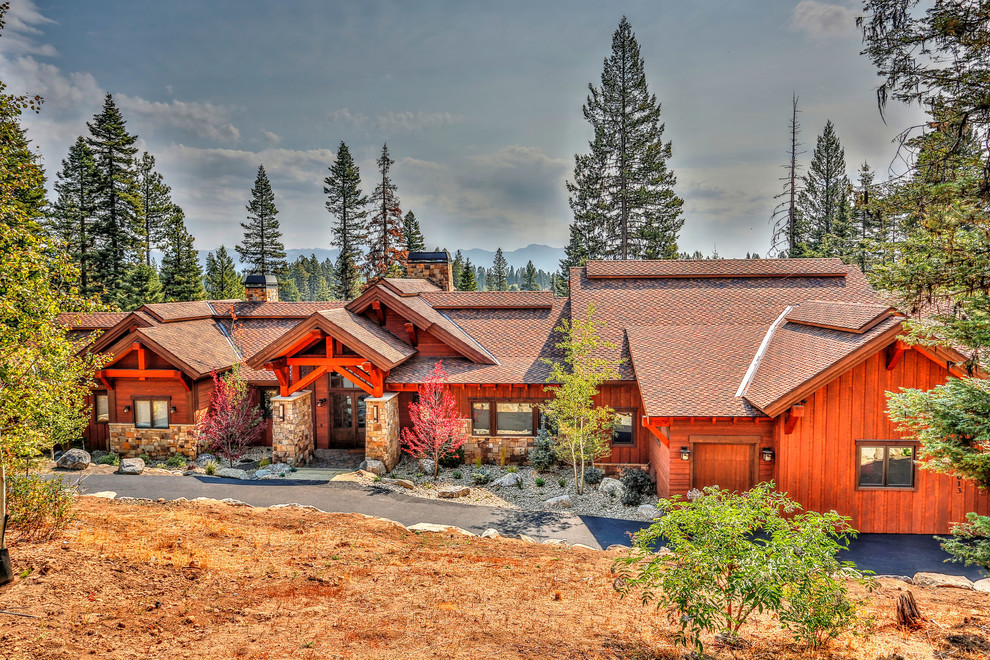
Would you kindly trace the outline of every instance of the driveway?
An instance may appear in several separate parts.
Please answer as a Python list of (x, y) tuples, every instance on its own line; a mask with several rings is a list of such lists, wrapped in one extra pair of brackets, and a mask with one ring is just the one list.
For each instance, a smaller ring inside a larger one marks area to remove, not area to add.
[[(203, 476), (132, 476), (91, 474), (79, 480), (82, 492), (115, 491), (118, 496), (171, 499), (205, 497), (218, 499), (231, 498), (259, 507), (290, 503), (310, 505), (327, 512), (358, 513), (387, 518), (408, 525), (423, 522), (454, 525), (479, 534), (488, 528), (495, 528), (504, 536), (524, 534), (538, 540), (557, 539), (603, 548), (613, 544), (629, 544), (629, 534), (647, 526), (645, 522), (553, 512), (539, 512), (478, 506), (415, 497), (347, 482), (277, 481), (243, 481)], [(843, 553), (843, 559), (854, 561), (858, 567), (883, 574), (912, 576), (918, 570), (962, 575), (974, 580), (985, 576), (977, 569), (943, 561), (949, 556), (941, 550), (937, 541), (929, 535), (898, 535), (864, 534), (852, 543), (848, 553)]]

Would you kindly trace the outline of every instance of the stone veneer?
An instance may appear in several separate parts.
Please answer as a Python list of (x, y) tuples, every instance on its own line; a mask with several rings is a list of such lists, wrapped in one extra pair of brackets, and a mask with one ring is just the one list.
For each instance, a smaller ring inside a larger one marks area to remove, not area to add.
[(272, 463), (285, 462), (292, 466), (304, 465), (311, 457), (314, 450), (312, 407), (312, 391), (304, 390), (286, 397), (278, 396), (272, 397), (271, 402), (273, 412), (272, 423)]
[(123, 457), (134, 457), (145, 454), (155, 459), (165, 459), (175, 454), (181, 454), (193, 460), (198, 456), (200, 445), (195, 433), (195, 424), (172, 424), (166, 429), (136, 428), (134, 424), (126, 423), (109, 423), (109, 449)]
[(454, 287), (452, 265), (449, 261), (443, 262), (425, 262), (411, 261), (406, 263), (406, 277), (410, 279), (425, 279), (431, 281), (445, 291), (453, 291)]
[(364, 400), (366, 408), (366, 427), (365, 450), (366, 459), (380, 461), (385, 464), (387, 470), (391, 471), (398, 463), (401, 456), (398, 393), (391, 392), (380, 398), (369, 397)]
[(477, 457), (481, 458), (482, 463), (513, 464), (522, 464), (528, 462), (529, 450), (533, 447), (534, 437), (528, 436), (468, 436), (464, 445), (465, 459), (468, 463), (475, 461)]

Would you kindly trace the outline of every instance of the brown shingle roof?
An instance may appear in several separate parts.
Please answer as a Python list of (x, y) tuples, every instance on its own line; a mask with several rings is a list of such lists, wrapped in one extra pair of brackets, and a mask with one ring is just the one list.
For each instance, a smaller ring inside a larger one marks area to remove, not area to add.
[(57, 319), (59, 323), (73, 330), (86, 330), (107, 329), (112, 327), (128, 316), (129, 312), (92, 312), (90, 313), (62, 313), (58, 315)]
[(139, 309), (149, 313), (158, 320), (164, 322), (183, 320), (211, 318), (214, 313), (213, 309), (207, 301), (189, 301), (185, 302), (176, 302), (145, 304)]
[(440, 291), (440, 287), (431, 281), (419, 278), (382, 278), (381, 282), (393, 289), (397, 293), (403, 296), (410, 296), (424, 293)]
[[(316, 314), (325, 319), (344, 336), (338, 338), (348, 346), (373, 362), (377, 362), (374, 357), (379, 357), (386, 364), (377, 364), (383, 368), (390, 369), (406, 360), (416, 352), (413, 348), (383, 328), (363, 317), (343, 309), (321, 311)], [(378, 355), (369, 355), (361, 350), (366, 348)]]
[(515, 383), (538, 384), (544, 383), (549, 372), (549, 367), (537, 359), (529, 358), (503, 358), (498, 365), (480, 365), (463, 358), (446, 358), (416, 356), (396, 368), (389, 375), (388, 382), (399, 384), (422, 383), (427, 379), (436, 362), (442, 360), (451, 384), (496, 384)]
[(891, 314), (892, 308), (883, 304), (870, 304), (812, 300), (795, 306), (793, 310), (785, 317), (788, 322), (820, 327), (838, 329), (858, 333), (862, 333)]
[(436, 309), (504, 308), (524, 309), (529, 308), (551, 308), (554, 303), (553, 293), (549, 291), (464, 291), (462, 292), (445, 292), (425, 293), (420, 297)]
[(304, 319), (321, 310), (342, 308), (349, 304), (345, 301), (321, 301), (287, 302), (209, 301), (218, 316), (230, 317), (232, 311), (239, 318), (249, 317), (288, 318)]
[(241, 359), (232, 346), (217, 323), (210, 318), (172, 323), (164, 323), (153, 327), (143, 328), (135, 332), (139, 337), (144, 337), (161, 347), (194, 370), (197, 377), (208, 374), (213, 370), (225, 370)]
[(813, 258), (808, 259), (734, 259), (688, 260), (590, 261), (586, 265), (588, 278), (719, 278), (816, 276), (844, 277), (849, 269), (837, 258)]

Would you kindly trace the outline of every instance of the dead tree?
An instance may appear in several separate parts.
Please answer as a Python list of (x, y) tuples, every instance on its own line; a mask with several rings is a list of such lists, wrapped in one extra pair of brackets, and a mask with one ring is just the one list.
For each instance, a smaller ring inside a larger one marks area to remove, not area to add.
[(772, 233), (770, 256), (775, 257), (784, 256), (788, 257), (795, 256), (798, 239), (798, 222), (796, 205), (798, 174), (797, 156), (801, 154), (798, 150), (801, 145), (798, 141), (799, 127), (798, 118), (798, 96), (792, 94), (792, 117), (789, 123), (791, 138), (788, 164), (782, 165), (787, 171), (787, 175), (779, 179), (784, 182), (784, 190), (773, 199), (783, 199), (775, 207), (771, 215)]

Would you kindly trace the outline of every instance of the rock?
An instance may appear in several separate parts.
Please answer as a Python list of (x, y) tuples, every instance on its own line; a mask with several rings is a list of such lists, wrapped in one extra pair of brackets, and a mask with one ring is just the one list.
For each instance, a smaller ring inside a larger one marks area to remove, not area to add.
[(249, 480), (250, 477), (246, 471), (241, 469), (235, 468), (226, 467), (218, 469), (214, 476), (222, 478), (245, 480)]
[(496, 529), (492, 528), (487, 528), (481, 535), (482, 538), (499, 538), (501, 535)]
[(674, 552), (665, 546), (661, 546), (655, 553), (661, 556), (665, 556), (674, 555)]
[(195, 465), (200, 468), (205, 467), (206, 464), (212, 461), (217, 461), (213, 454), (207, 453), (203, 453), (198, 456), (194, 462)]
[(631, 549), (630, 546), (619, 544), (612, 544), (605, 549), (608, 551), (616, 551), (614, 550), (626, 551)]
[(362, 478), (368, 479), (372, 480), (379, 479), (378, 475), (375, 474), (362, 469), (358, 469), (357, 474)]
[(431, 476), (434, 474), (435, 464), (433, 460), (425, 458), (417, 460), (417, 464), (419, 471), (425, 475)]
[(646, 520), (655, 520), (661, 516), (660, 510), (655, 505), (646, 504), (638, 506), (637, 513)]
[(889, 579), (901, 581), (911, 585), (915, 584), (911, 577), (907, 576), (899, 575), (876, 575), (875, 578), (878, 579)]
[(491, 487), (515, 487), (524, 480), (522, 478), (518, 473), (507, 473), (507, 474), (491, 483)]
[(281, 478), (291, 471), (291, 467), (286, 463), (275, 463), (261, 468), (254, 473), (254, 479), (262, 480), (266, 479)]
[(126, 458), (120, 460), (118, 471), (118, 474), (127, 475), (140, 475), (145, 468), (145, 462), (139, 458)]
[(599, 550), (588, 545), (579, 543), (576, 543), (571, 546), (573, 549), (577, 549), (593, 551)]
[(969, 590), (974, 590), (973, 582), (962, 576), (951, 575), (927, 572), (918, 572), (913, 577), (913, 581), (915, 585), (923, 587), (934, 587), (959, 588)]
[(384, 478), (380, 481), (383, 483), (397, 485), (407, 489), (411, 490), (415, 489), (415, 484), (413, 481), (405, 479)]
[(469, 487), (455, 487), (448, 487), (437, 490), (438, 497), (446, 499), (453, 499), (466, 496), (471, 492)]
[(573, 506), (572, 500), (568, 494), (555, 497), (543, 501), (545, 505), (550, 508), (569, 508)]
[(623, 493), (623, 488), (622, 484), (619, 480), (609, 477), (603, 478), (598, 487), (598, 490), (605, 495), (617, 498), (621, 497)]
[(94, 497), (108, 499), (114, 499), (116, 496), (116, 492), (112, 491), (101, 491), (97, 492), (88, 494), (89, 496)]
[(973, 583), (974, 590), (982, 592), (990, 593), (990, 578), (986, 578), (984, 579), (978, 580)]
[(387, 473), (386, 465), (381, 461), (370, 459), (362, 462), (359, 467), (361, 469), (374, 474), (377, 476), (381, 476)]
[(64, 453), (57, 461), (57, 466), (60, 468), (74, 470), (82, 470), (89, 466), (92, 462), (91, 455), (83, 449), (73, 448)]
[(544, 545), (550, 545), (564, 547), (568, 547), (571, 545), (568, 541), (561, 539), (549, 539), (543, 542)]
[(245, 507), (250, 507), (251, 505), (242, 501), (231, 498), (222, 498), (221, 502), (232, 506)]
[(531, 537), (527, 536), (528, 535), (519, 534), (519, 539), (526, 543), (535, 544), (537, 543), (537, 541)]
[(455, 526), (429, 523), (418, 523), (411, 526), (407, 527), (408, 530), (416, 532), (446, 532), (455, 533), (467, 536), (477, 536), (474, 534), (464, 529)]

